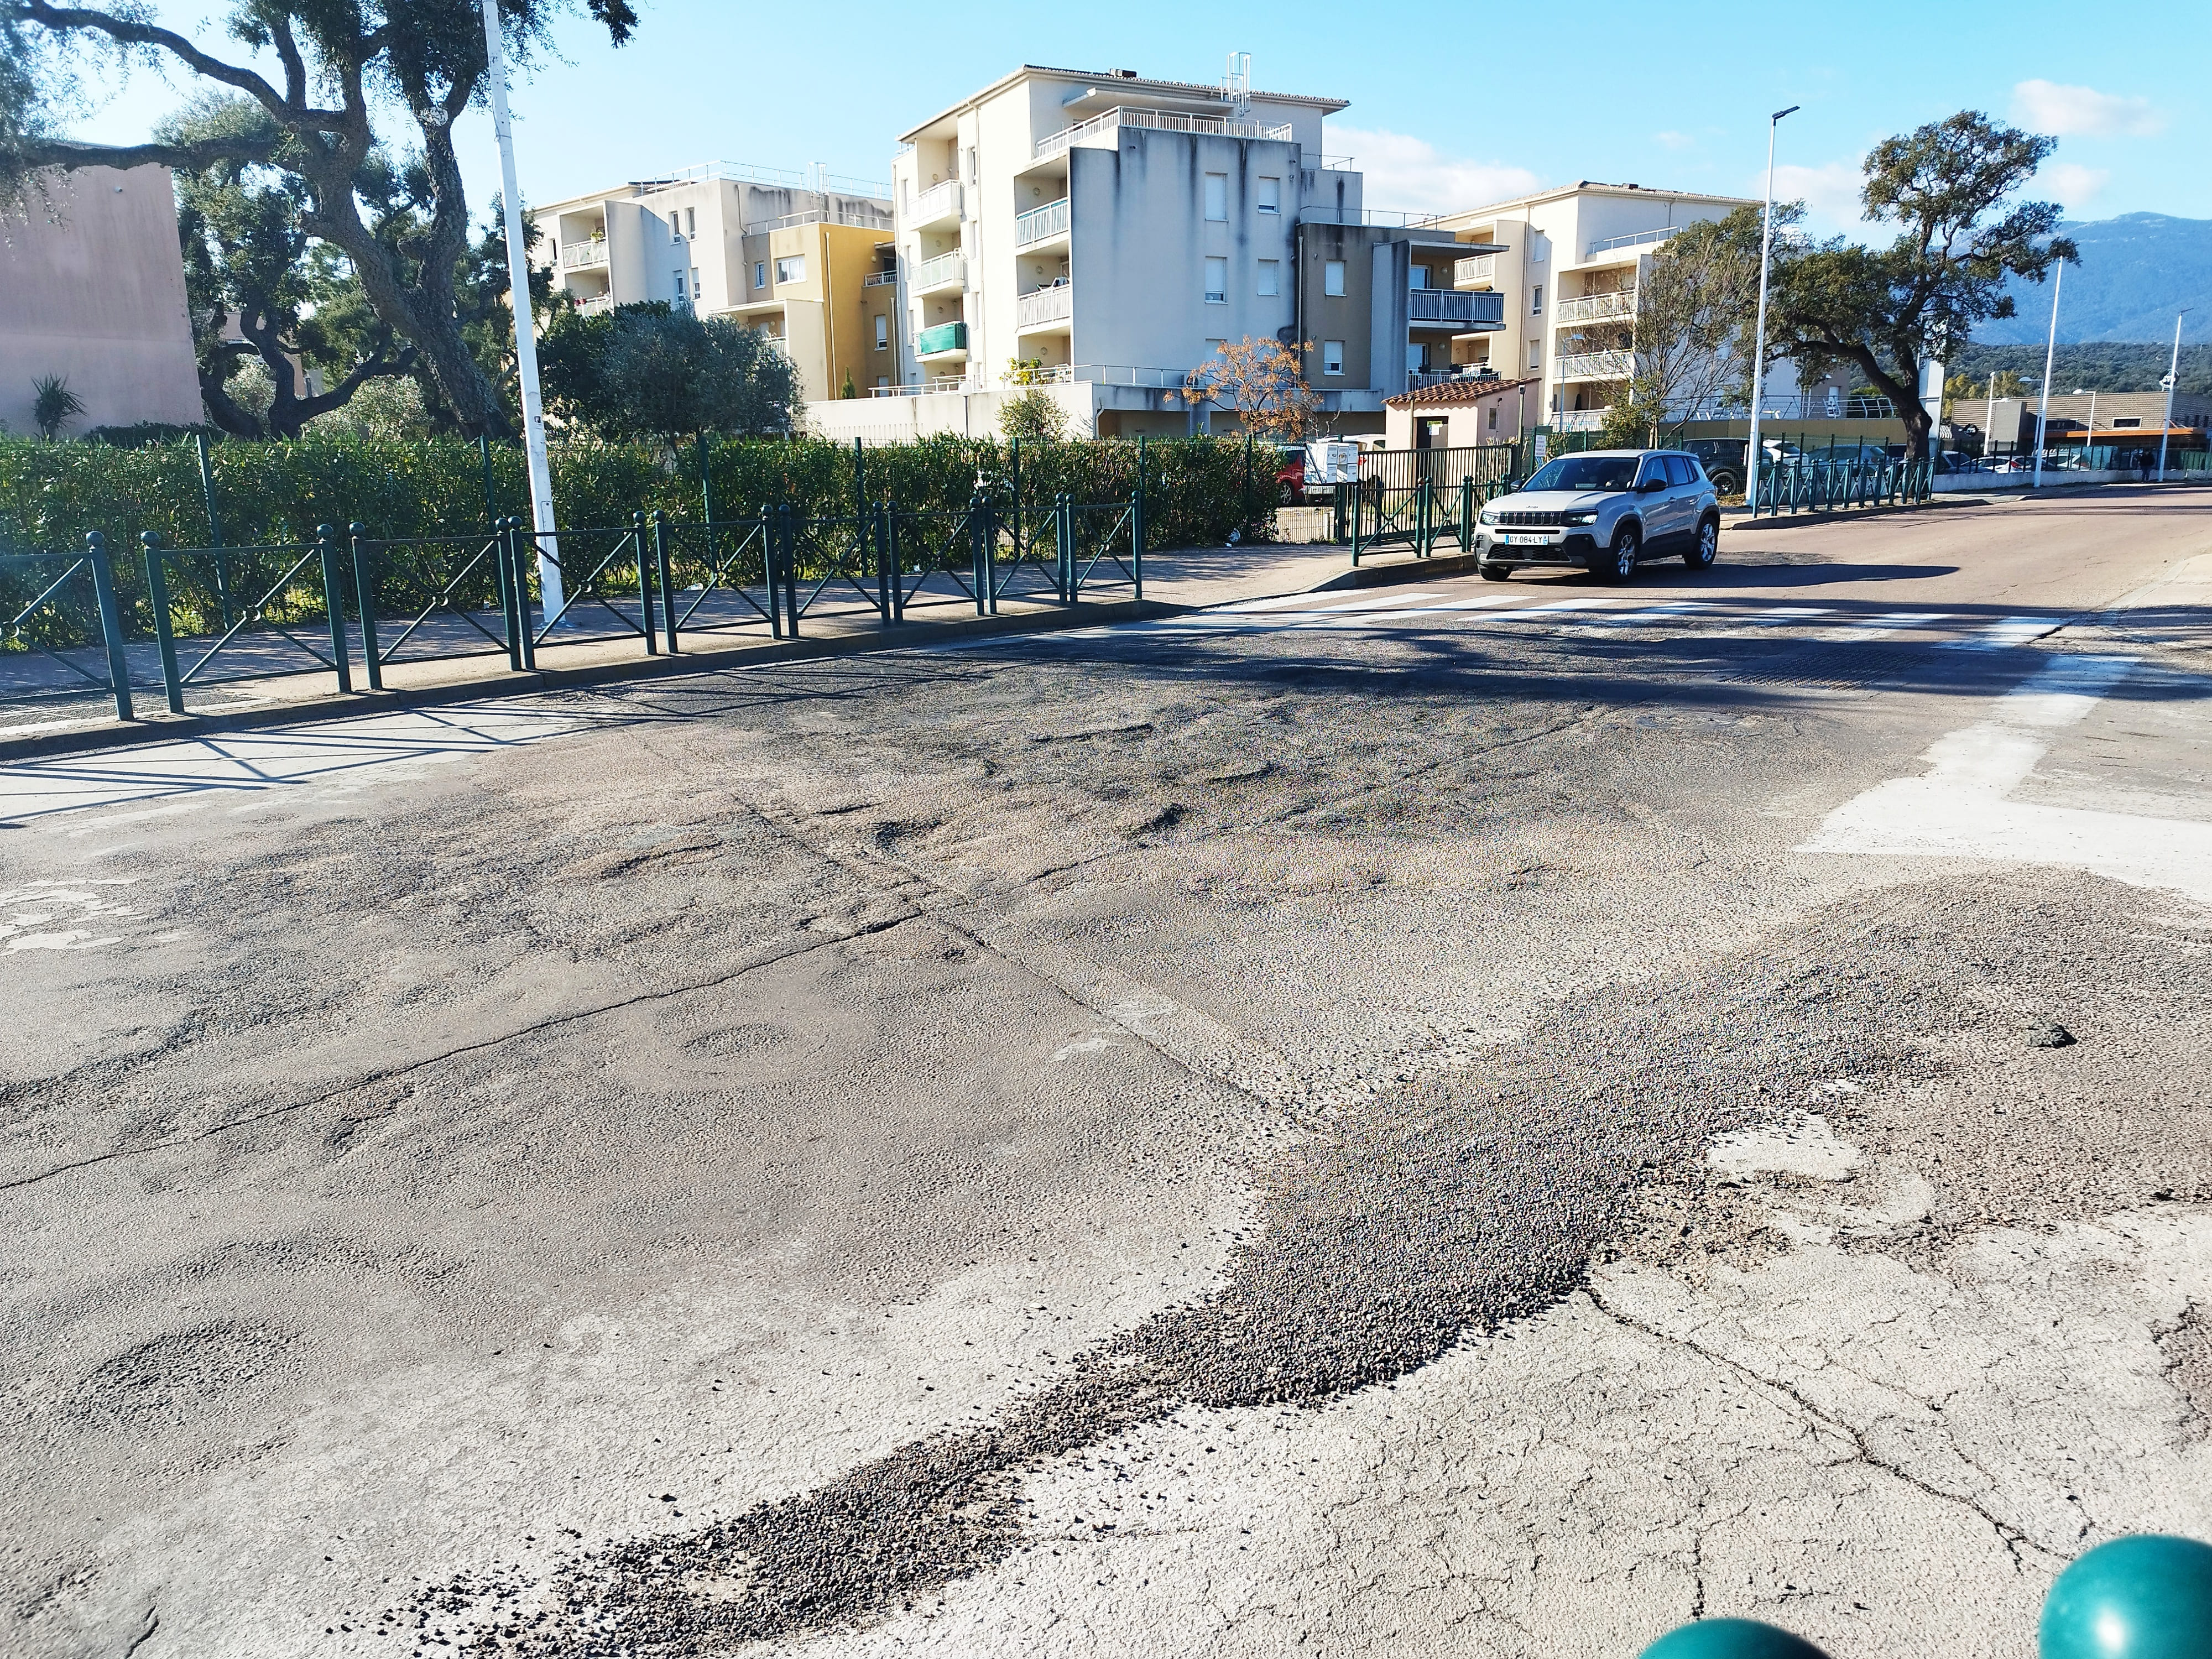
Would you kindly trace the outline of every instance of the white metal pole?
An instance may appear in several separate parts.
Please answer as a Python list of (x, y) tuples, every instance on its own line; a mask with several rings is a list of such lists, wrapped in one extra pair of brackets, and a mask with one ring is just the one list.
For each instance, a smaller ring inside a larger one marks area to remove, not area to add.
[(2044, 453), (2047, 444), (2047, 413), (2051, 380), (2055, 361), (2055, 337), (2063, 270), (2063, 260), (2057, 264), (2054, 283), (2053, 298), (2046, 350), (2046, 362), (2040, 390), (2037, 435), (2038, 446), (2032, 480), (2032, 488), (2039, 488), (2043, 469)]
[(2178, 384), (2178, 359), (2183, 318), (2190, 308), (2185, 308), (2178, 313), (2170, 370), (2166, 383), (2166, 395), (2160, 441), (2158, 482), (2165, 482), (2174, 393)]
[(1990, 470), (1994, 457), (1995, 393), (1996, 374), (1994, 370), (1990, 380), (1985, 404), (1983, 449), (1983, 470)]
[(523, 226), (507, 94), (504, 55), (496, 0), (481, 0), (487, 51), (487, 76), (501, 170), (505, 230), (527, 460), (543, 608), (549, 622), (561, 613), (566, 604), (558, 560), (556, 526), (541, 400), (526, 240)]
[(1755, 517), (1759, 507), (1761, 409), (1763, 396), (1764, 345), (1767, 307), (1772, 212), (1776, 137), (1779, 120), (1802, 106), (1793, 106), (1771, 115), (1766, 191), (1762, 222), (1762, 244), (1752, 390), (1752, 404), (1747, 453), (1747, 481), (1748, 506)]

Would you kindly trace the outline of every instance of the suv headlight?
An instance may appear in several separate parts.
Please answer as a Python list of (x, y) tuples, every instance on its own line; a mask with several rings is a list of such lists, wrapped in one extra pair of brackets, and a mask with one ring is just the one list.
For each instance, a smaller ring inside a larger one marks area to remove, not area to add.
[(1595, 510), (1570, 511), (1563, 515), (1563, 523), (1571, 526), (1586, 526), (1596, 523), (1599, 514)]
[(1479, 512), (1479, 522), (1485, 526), (1494, 526), (1498, 521), (1496, 511), (1492, 507), (1486, 506)]

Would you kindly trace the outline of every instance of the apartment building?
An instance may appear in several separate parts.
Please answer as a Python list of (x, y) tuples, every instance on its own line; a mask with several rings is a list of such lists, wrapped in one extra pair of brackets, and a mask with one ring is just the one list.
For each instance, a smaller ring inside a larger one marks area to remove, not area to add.
[[(1586, 181), (1442, 217), (1431, 228), (1451, 231), (1472, 244), (1453, 265), (1451, 281), (1455, 289), (1499, 295), (1505, 326), (1495, 334), (1457, 342), (1450, 366), (1463, 370), (1488, 368), (1506, 379), (1533, 378), (1541, 382), (1541, 418), (1556, 430), (1595, 429), (1607, 408), (1623, 394), (1633, 370), (1633, 334), (1638, 289), (1651, 258), (1675, 232), (1698, 221), (1718, 218), (1754, 200)], [(1776, 395), (1798, 393), (1793, 380)]]
[(742, 322), (776, 337), (796, 362), (807, 399), (831, 400), (895, 385), (900, 374), (891, 210), (885, 185), (829, 175), (714, 162), (664, 178), (549, 204), (537, 210), (542, 239), (534, 257), (553, 268), (555, 283), (587, 314), (629, 303), (659, 301)]
[(1382, 398), (1406, 388), (1408, 362), (1442, 361), (1458, 333), (1499, 325), (1499, 301), (1451, 290), (1452, 234), (1416, 230), (1365, 210), (1359, 173), (1323, 153), (1323, 118), (1346, 107), (1341, 99), (1251, 91), (1248, 62), (1235, 60), (1219, 84), (1153, 79), (1124, 69), (1095, 72), (1025, 65), (907, 131), (892, 167), (902, 359), (897, 385), (861, 407), (810, 407), (809, 420), (824, 433), (881, 440), (938, 431), (988, 432), (1004, 397), (1042, 382), (1069, 413), (1071, 430), (1104, 436), (1183, 433), (1226, 417), (1186, 406), (1180, 392), (1190, 370), (1222, 346), (1249, 337), (1313, 343), (1308, 374), (1338, 430), (1381, 430)]

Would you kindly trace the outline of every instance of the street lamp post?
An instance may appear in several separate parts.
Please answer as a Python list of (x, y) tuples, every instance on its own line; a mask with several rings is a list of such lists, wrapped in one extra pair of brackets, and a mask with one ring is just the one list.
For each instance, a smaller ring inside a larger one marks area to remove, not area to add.
[[(549, 623), (566, 609), (558, 556), (556, 520), (538, 377), (528, 264), (507, 97), (504, 58), (497, 0), (481, 0), (487, 52), (487, 79), (501, 167), (505, 233), (530, 488), (543, 608)], [(526, 626), (527, 602), (521, 607)]]
[(2045, 451), (2047, 446), (2047, 412), (2050, 387), (2055, 357), (2055, 337), (2064, 263), (2062, 259), (2057, 264), (2054, 283), (2053, 300), (2046, 350), (2046, 363), (2039, 391), (2036, 457), (2032, 480), (2032, 488), (2040, 488)]
[(2185, 307), (2177, 316), (2172, 355), (2168, 374), (2164, 382), (2166, 394), (2162, 425), (2158, 477), (2160, 483), (2165, 483), (2168, 447), (2174, 395), (2178, 382), (2178, 361), (2183, 317), (2193, 307)]
[(1749, 505), (1754, 518), (1759, 507), (1759, 490), (1765, 335), (1767, 306), (1772, 211), (1776, 137), (1779, 121), (1802, 106), (1793, 106), (1773, 113), (1770, 118), (1770, 137), (1765, 202), (1762, 224), (1762, 246), (1755, 341), (1751, 411), (1747, 459), (1747, 474)]

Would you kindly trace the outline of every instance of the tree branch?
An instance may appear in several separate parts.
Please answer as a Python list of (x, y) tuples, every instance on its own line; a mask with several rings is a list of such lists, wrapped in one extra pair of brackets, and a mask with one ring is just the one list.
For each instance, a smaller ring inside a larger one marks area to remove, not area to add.
[(73, 170), (92, 166), (125, 169), (143, 165), (161, 165), (182, 172), (198, 172), (221, 161), (269, 162), (281, 141), (277, 137), (240, 135), (176, 143), (153, 142), (124, 145), (103, 145), (58, 138), (23, 145), (20, 153), (29, 167)]
[(246, 94), (273, 111), (285, 107), (287, 100), (260, 75), (210, 56), (185, 37), (169, 30), (89, 9), (55, 7), (41, 0), (16, 0), (20, 17), (58, 33), (92, 33), (104, 34), (121, 45), (143, 46), (167, 52), (201, 75)]

